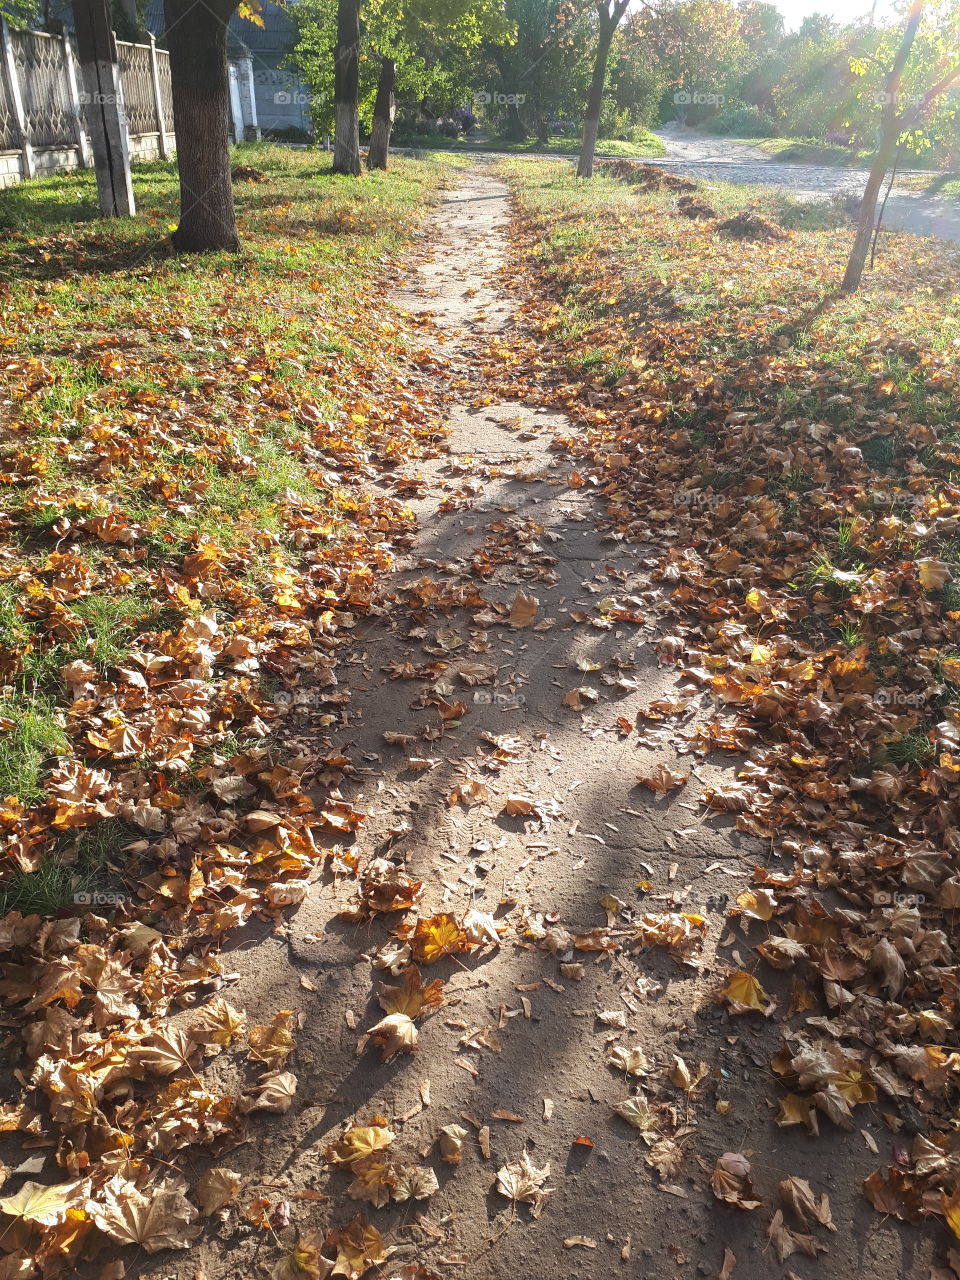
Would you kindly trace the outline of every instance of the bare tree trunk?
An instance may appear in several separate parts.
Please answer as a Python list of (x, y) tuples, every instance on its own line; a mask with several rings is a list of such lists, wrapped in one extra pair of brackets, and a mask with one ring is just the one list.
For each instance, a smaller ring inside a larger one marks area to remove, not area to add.
[(627, 6), (627, 0), (598, 0), (597, 5), (599, 24), (599, 35), (592, 79), (584, 119), (581, 150), (577, 171), (577, 177), (589, 178), (593, 176), (594, 160), (600, 120), (609, 54), (614, 35)]
[(234, 0), (165, 0), (165, 8), (181, 197), (181, 219), (173, 238), (174, 247), (183, 252), (235, 251), (239, 245), (233, 200), (229, 150), (230, 134), (229, 84), (226, 52), (227, 24), (235, 6)]
[(507, 103), (507, 118), (506, 135), (509, 140), (516, 142), (525, 142), (528, 136), (526, 128), (516, 103)]
[(900, 46), (888, 77), (881, 121), (881, 140), (869, 174), (862, 201), (857, 229), (841, 287), (844, 293), (855, 292), (860, 285), (874, 229), (877, 202), (885, 174), (893, 161), (903, 124), (897, 105), (902, 77), (921, 19), (925, 0), (914, 0), (909, 13)]
[(122, 98), (122, 84), (116, 44), (111, 24), (111, 14), (106, 0), (74, 0), (73, 9), (76, 45), (83, 85), (84, 115), (93, 150), (100, 210), (104, 216), (134, 216), (135, 206), (131, 172), (128, 125)]
[(382, 57), (378, 86), (373, 115), (373, 125), (367, 161), (368, 168), (386, 170), (388, 161), (390, 139), (395, 112), (394, 88), (396, 72), (396, 61), (387, 57)]
[(335, 75), (334, 98), (335, 132), (332, 172), (357, 177), (361, 173), (358, 106), (360, 30), (359, 26), (360, 0), (338, 0), (337, 39), (335, 50)]

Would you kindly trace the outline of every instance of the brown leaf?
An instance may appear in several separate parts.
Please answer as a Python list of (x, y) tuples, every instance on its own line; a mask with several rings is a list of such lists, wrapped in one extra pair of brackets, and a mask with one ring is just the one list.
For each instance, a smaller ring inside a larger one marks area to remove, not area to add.
[(90, 1202), (90, 1212), (96, 1225), (113, 1240), (121, 1244), (135, 1244), (151, 1253), (169, 1248), (188, 1249), (202, 1230), (196, 1225), (197, 1211), (175, 1186), (162, 1183), (145, 1193), (119, 1175), (115, 1175), (104, 1186), (97, 1200)]
[(242, 1182), (241, 1176), (229, 1169), (221, 1167), (207, 1170), (196, 1185), (195, 1191), (203, 1215), (207, 1216), (234, 1200)]

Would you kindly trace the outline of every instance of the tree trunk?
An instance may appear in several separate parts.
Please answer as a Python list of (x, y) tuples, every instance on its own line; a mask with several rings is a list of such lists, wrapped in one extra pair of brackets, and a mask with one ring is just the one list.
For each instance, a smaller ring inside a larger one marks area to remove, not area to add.
[(396, 61), (384, 56), (381, 60), (381, 66), (373, 117), (373, 125), (367, 161), (368, 168), (386, 170), (387, 166), (391, 133), (395, 112), (394, 86), (396, 73)]
[(230, 104), (226, 46), (228, 21), (236, 5), (230, 0), (165, 0), (165, 8), (181, 197), (180, 223), (172, 238), (175, 248), (184, 252), (235, 251), (239, 246), (233, 199), (229, 149), (230, 139)]
[(83, 84), (84, 115), (92, 146), (101, 214), (108, 217), (135, 215), (135, 204), (131, 174), (128, 123), (123, 106), (122, 84), (116, 44), (111, 26), (111, 15), (106, 0), (74, 0), (73, 9), (77, 52)]
[(338, 0), (337, 41), (335, 48), (335, 75), (334, 98), (335, 132), (332, 172), (357, 177), (361, 173), (358, 106), (360, 30), (359, 26), (360, 0)]
[(860, 285), (873, 234), (878, 197), (887, 171), (895, 156), (898, 133), (884, 133), (881, 143), (870, 171), (863, 195), (856, 234), (841, 287), (843, 292), (855, 292)]
[(506, 135), (509, 140), (516, 142), (523, 142), (527, 140), (527, 131), (520, 114), (518, 105), (512, 102), (507, 104), (507, 120)]
[(598, 43), (593, 73), (584, 120), (581, 151), (577, 171), (577, 177), (589, 178), (593, 176), (594, 161), (603, 97), (609, 53), (615, 28), (609, 26), (601, 15), (600, 37)]
[(841, 287), (844, 293), (855, 292), (861, 281), (874, 228), (877, 202), (884, 178), (896, 152), (897, 142), (903, 127), (897, 104), (903, 72), (913, 45), (923, 12), (924, 0), (914, 0), (909, 13), (901, 42), (888, 78), (881, 122), (881, 139), (864, 191), (857, 229)]

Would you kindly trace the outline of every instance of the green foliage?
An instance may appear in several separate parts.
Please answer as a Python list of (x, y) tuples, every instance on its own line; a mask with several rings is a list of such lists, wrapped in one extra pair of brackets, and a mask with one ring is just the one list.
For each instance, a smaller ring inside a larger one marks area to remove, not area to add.
[[(398, 64), (395, 90), (402, 109), (429, 98), (435, 115), (468, 103), (476, 77), (471, 56), (484, 39), (505, 37), (511, 31), (498, 0), (370, 0), (363, 8), (359, 101), (362, 121), (370, 122), (383, 57), (391, 58)], [(316, 132), (331, 132), (333, 120), (333, 47), (335, 42), (336, 0), (302, 0), (289, 11), (297, 26), (298, 40), (291, 60), (310, 87), (312, 95), (311, 113)]]
[(721, 110), (708, 122), (711, 132), (745, 138), (756, 138), (777, 136), (778, 128), (776, 120), (756, 105), (738, 100), (734, 100), (724, 104)]
[(0, 0), (0, 17), (5, 18), (10, 25), (15, 28), (22, 28), (27, 26), (39, 16), (39, 6), (36, 0)]

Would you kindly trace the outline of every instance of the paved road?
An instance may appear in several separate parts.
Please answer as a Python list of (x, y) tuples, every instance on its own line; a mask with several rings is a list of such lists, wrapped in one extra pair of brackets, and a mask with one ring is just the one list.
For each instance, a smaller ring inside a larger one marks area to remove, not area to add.
[[(658, 132), (667, 149), (667, 158), (649, 162), (667, 166), (673, 171), (699, 180), (780, 187), (802, 200), (824, 200), (836, 193), (861, 194), (866, 181), (867, 170), (778, 163), (761, 150), (723, 139), (667, 129)], [(886, 207), (883, 226), (960, 243), (960, 202), (954, 198), (931, 196), (895, 188)]]

